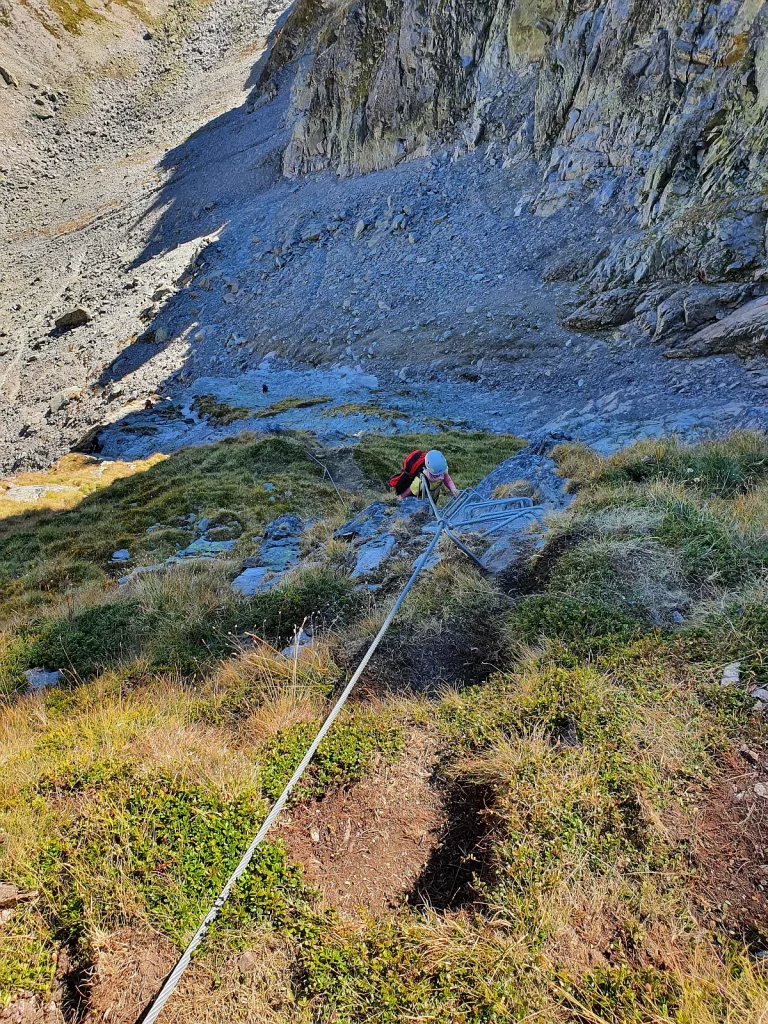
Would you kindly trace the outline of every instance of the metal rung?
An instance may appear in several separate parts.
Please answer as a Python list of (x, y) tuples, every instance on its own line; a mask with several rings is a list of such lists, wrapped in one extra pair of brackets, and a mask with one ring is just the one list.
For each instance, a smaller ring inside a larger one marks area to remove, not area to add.
[(524, 518), (538, 519), (546, 510), (541, 506), (535, 505), (529, 496), (512, 496), (496, 499), (484, 499), (475, 489), (461, 492), (450, 500), (441, 511), (441, 516), (452, 529), (467, 529), (481, 537), (487, 537)]

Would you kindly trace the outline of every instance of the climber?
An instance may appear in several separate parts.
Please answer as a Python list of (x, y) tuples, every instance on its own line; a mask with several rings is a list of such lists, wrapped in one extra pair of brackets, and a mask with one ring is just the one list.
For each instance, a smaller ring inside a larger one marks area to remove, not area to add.
[(426, 499), (428, 487), (433, 501), (437, 501), (443, 487), (447, 488), (451, 495), (456, 496), (459, 492), (449, 474), (446, 459), (438, 449), (425, 452), (417, 450), (404, 457), (402, 471), (389, 481), (399, 498), (410, 496)]

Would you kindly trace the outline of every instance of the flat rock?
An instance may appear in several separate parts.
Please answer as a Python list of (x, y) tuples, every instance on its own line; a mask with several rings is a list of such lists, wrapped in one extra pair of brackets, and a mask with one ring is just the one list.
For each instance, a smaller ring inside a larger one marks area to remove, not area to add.
[(299, 547), (297, 543), (278, 541), (265, 541), (261, 546), (258, 557), (258, 563), (275, 571), (283, 571), (297, 562), (299, 557)]
[(249, 597), (270, 590), (279, 580), (281, 575), (275, 575), (272, 570), (264, 566), (245, 568), (241, 574), (232, 581), (231, 586), (233, 590), (243, 596)]
[(58, 670), (49, 671), (43, 668), (33, 668), (25, 671), (24, 674), (30, 689), (35, 690), (57, 685), (60, 681), (63, 674)]
[[(535, 548), (543, 546), (543, 538), (520, 533), (516, 536), (510, 536), (506, 533), (491, 544), (483, 554), (481, 560), (486, 570), (492, 573), (506, 572), (519, 563), (530, 558)], [(522, 526), (527, 527), (531, 525), (531, 520), (521, 520)]]
[(0, 494), (0, 499), (21, 503), (32, 503), (40, 500), (50, 493), (73, 492), (77, 489), (63, 485), (25, 485), (15, 486)]
[(115, 551), (114, 551), (111, 557), (111, 561), (115, 562), (126, 561), (130, 560), (131, 557), (128, 549), (120, 549)]
[[(561, 509), (567, 506), (573, 497), (566, 492), (566, 480), (557, 475), (555, 462), (547, 456), (538, 452), (537, 447), (532, 445), (506, 460), (489, 473), (477, 486), (476, 490), (485, 498), (490, 498), (497, 486), (523, 480), (530, 483), (534, 491), (540, 495), (539, 503), (551, 509)], [(538, 447), (546, 447), (545, 443)]]
[(426, 503), (414, 497), (409, 497), (401, 500), (393, 507), (383, 502), (373, 502), (335, 532), (334, 536), (344, 539), (359, 538), (363, 539), (372, 537), (385, 528), (389, 517), (408, 518), (418, 514), (424, 514), (427, 508)]
[(351, 574), (351, 578), (356, 579), (368, 575), (376, 569), (384, 560), (390, 556), (396, 545), (395, 538), (389, 535), (385, 535), (380, 538), (369, 541), (361, 546), (358, 550), (356, 564)]
[(226, 540), (211, 541), (204, 538), (199, 538), (179, 553), (181, 557), (214, 557), (220, 554), (231, 551), (236, 542), (234, 539)]

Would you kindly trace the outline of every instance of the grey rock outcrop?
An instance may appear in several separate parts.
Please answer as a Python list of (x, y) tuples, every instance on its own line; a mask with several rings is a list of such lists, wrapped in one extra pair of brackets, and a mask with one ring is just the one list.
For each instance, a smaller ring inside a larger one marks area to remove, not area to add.
[(763, 296), (742, 306), (729, 315), (697, 332), (687, 342), (688, 349), (695, 355), (711, 355), (727, 352), (734, 352), (745, 357), (764, 354), (768, 351), (768, 296)]
[(244, 560), (241, 572), (232, 583), (232, 588), (242, 596), (252, 596), (270, 589), (280, 581), (287, 571), (295, 567), (299, 563), (300, 545), (300, 535), (306, 526), (296, 515), (284, 514), (271, 522), (264, 531), (264, 537), (257, 554)]
[[(646, 295), (650, 299), (639, 313), (644, 329), (665, 297), (655, 295), (660, 283), (714, 286), (733, 281), (760, 295), (766, 263), (766, 153), (768, 146), (768, 5), (747, 0), (669, 5), (661, 0), (611, 0), (563, 3), (551, 0), (358, 0), (347, 5), (327, 7), (308, 0), (293, 7), (262, 75), (262, 87), (274, 91), (283, 64), (296, 61), (291, 108), (292, 134), (283, 156), (284, 174), (292, 176), (331, 167), (344, 176), (387, 166), (454, 141), (459, 153), (487, 141), (507, 166), (530, 159), (539, 161), (543, 183), (529, 208), (544, 216), (572, 203), (591, 203), (625, 218), (616, 242), (588, 273), (584, 304), (570, 319), (577, 330), (613, 329), (631, 319)], [(693, 317), (661, 309), (659, 340), (673, 328), (688, 333), (715, 319), (722, 311), (704, 304)], [(554, 277), (574, 273), (555, 267)]]

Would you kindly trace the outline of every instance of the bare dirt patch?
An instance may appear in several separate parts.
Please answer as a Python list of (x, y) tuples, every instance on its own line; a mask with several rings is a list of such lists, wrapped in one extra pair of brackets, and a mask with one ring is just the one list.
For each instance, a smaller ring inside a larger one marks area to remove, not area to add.
[(95, 963), (89, 987), (89, 1024), (109, 1021), (109, 1024), (133, 1024), (160, 987), (162, 982), (173, 966), (178, 955), (171, 943), (159, 935), (130, 927), (126, 927), (104, 937), (95, 944), (94, 957)]
[(63, 1018), (54, 1000), (44, 1002), (33, 996), (19, 998), (6, 1007), (0, 1007), (0, 1020), (5, 1024), (62, 1024)]
[(404, 754), (395, 765), (384, 766), (368, 778), (347, 790), (338, 791), (322, 800), (296, 807), (281, 833), (292, 859), (304, 865), (307, 881), (319, 889), (326, 902), (353, 919), (363, 914), (377, 916), (404, 903), (438, 844), (445, 825), (445, 811), (441, 794), (432, 777), (436, 743), (434, 737), (424, 729), (412, 729), (406, 740)]
[(755, 744), (744, 744), (727, 758), (724, 775), (702, 797), (701, 810), (695, 826), (694, 843), (694, 860), (699, 870), (701, 886), (697, 895), (711, 926), (727, 930), (731, 936), (744, 940), (756, 951), (768, 949), (768, 755), (768, 750)]

